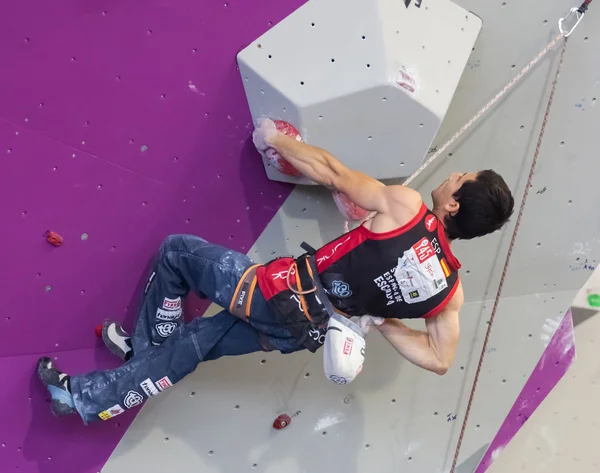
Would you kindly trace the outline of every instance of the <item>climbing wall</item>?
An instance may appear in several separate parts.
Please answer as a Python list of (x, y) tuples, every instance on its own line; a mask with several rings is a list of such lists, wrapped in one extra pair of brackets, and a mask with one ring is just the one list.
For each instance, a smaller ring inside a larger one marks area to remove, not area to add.
[[(0, 366), (10, 379), (0, 390), (5, 416), (0, 428), (0, 464), (5, 471), (59, 473), (144, 472), (315, 471), (448, 472), (512, 229), (483, 239), (455, 244), (467, 300), (462, 316), (462, 335), (454, 367), (444, 378), (422, 371), (402, 360), (377, 334), (368, 337), (366, 368), (354, 384), (340, 388), (324, 379), (320, 354), (258, 354), (206, 363), (172, 390), (114, 421), (84, 427), (78, 419), (53, 419), (33, 371), (37, 357), (47, 353), (72, 372), (115, 366), (93, 335), (93, 327), (107, 315), (131, 322), (137, 287), (147, 261), (165, 235), (178, 232), (194, 233), (264, 260), (279, 254), (298, 254), (301, 240), (317, 245), (338, 235), (344, 225), (328, 193), (318, 188), (290, 187), (267, 180), (261, 161), (249, 142), (250, 112), (235, 59), (237, 53), (299, 7), (302, 2), (166, 2), (82, 4), (70, 1), (58, 5), (37, 0), (0, 5), (0, 56), (5, 71), (0, 78), (0, 154), (3, 158), (1, 215), (6, 229), (0, 290), (6, 301), (0, 320)], [(596, 204), (600, 199), (596, 181), (599, 114), (597, 106), (600, 16), (592, 9), (571, 39), (539, 163), (486, 357), (456, 473), (483, 473), (571, 364), (574, 352), (569, 304), (600, 258)], [(456, 1), (482, 19), (483, 27), (431, 152), (440, 145), (533, 57), (556, 34), (556, 19), (574, 5), (566, 1), (521, 3)], [(451, 171), (492, 167), (504, 174), (519, 199), (522, 194), (557, 56), (554, 51), (441, 161), (413, 183), (426, 196)], [(293, 417), (290, 427), (276, 432), (270, 425), (284, 411)], [(61, 247), (50, 246), (43, 235), (50, 229), (65, 238)], [(190, 300), (188, 315), (200, 315), (206, 307)]]
[[(462, 332), (454, 367), (442, 378), (409, 365), (377, 334), (368, 336), (366, 366), (356, 382), (344, 387), (334, 386), (324, 378), (320, 355), (298, 355), (259, 354), (207, 363), (162, 399), (153, 399), (136, 421), (105, 467), (106, 473), (115, 473), (137, 466), (156, 473), (168, 468), (175, 457), (184, 471), (262, 471), (267, 473), (314, 471), (449, 472), (452, 461), (516, 216), (505, 231), (479, 240), (455, 243), (455, 251), (463, 266), (462, 275), (467, 301), (461, 315)], [(575, 355), (571, 301), (600, 259), (600, 245), (595, 207), (600, 198), (594, 175), (599, 166), (593, 158), (600, 118), (595, 98), (600, 95), (596, 54), (600, 41), (592, 32), (599, 31), (600, 17), (592, 9), (571, 39), (539, 161), (485, 358), (455, 473), (484, 473), (572, 365)], [(564, 1), (553, 4), (538, 1), (526, 7), (519, 3), (458, 1), (459, 5), (481, 17), (483, 26), (442, 127), (432, 145), (431, 154), (531, 60), (556, 35), (556, 20), (573, 6)], [(492, 167), (505, 176), (519, 203), (527, 177), (558, 57), (555, 49), (451, 150), (413, 183), (429, 204), (429, 193), (448, 173)], [(280, 254), (298, 254), (303, 239), (316, 246), (339, 234), (344, 224), (327, 190), (298, 186), (249, 252), (259, 262)], [(282, 412), (293, 416), (290, 427), (276, 432), (270, 424)]]
[[(5, 409), (0, 428), (0, 472), (98, 473), (135, 416), (135, 412), (124, 414), (118, 420), (85, 429), (77, 419), (53, 419), (33, 369), (39, 356), (50, 355), (67, 371), (75, 372), (117, 365), (94, 337), (94, 327), (108, 316), (132, 323), (138, 283), (149, 260), (166, 234), (188, 232), (247, 252), (288, 195), (290, 187), (268, 181), (249, 140), (251, 121), (235, 60), (237, 51), (294, 9), (294, 2), (262, 1), (260, 9), (247, 2), (109, 2), (50, 2), (27, 0), (0, 4), (0, 143), (2, 204), (0, 214), (4, 233), (1, 254), (0, 293), (3, 300), (0, 321), (0, 365), (7, 381), (0, 388), (0, 402)], [(59, 248), (48, 243), (44, 235), (50, 229), (64, 238)], [(200, 315), (206, 306), (191, 301), (189, 315)]]

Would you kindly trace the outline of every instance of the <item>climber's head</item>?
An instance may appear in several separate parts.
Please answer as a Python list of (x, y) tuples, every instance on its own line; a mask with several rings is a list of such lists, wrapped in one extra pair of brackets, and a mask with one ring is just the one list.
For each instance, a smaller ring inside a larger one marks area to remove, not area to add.
[(475, 173), (453, 173), (439, 186), (432, 191), (433, 210), (444, 223), (446, 233), (449, 239), (470, 239), (486, 235), (500, 229), (509, 219), (513, 212), (514, 206), (514, 199), (504, 179), (498, 174), (491, 170), (485, 170)]

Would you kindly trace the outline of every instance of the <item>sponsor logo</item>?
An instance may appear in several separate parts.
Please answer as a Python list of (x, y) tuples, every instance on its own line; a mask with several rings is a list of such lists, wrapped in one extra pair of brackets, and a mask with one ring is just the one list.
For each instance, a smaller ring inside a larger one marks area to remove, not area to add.
[(156, 318), (160, 320), (168, 321), (172, 321), (178, 319), (182, 314), (182, 309), (172, 310), (166, 310), (159, 308), (157, 308), (156, 314)]
[(428, 231), (431, 232), (435, 231), (437, 227), (437, 218), (433, 215), (429, 215), (425, 220), (425, 225)]
[(172, 322), (163, 322), (165, 323), (160, 323), (156, 324), (156, 330), (159, 335), (164, 338), (166, 338), (170, 336), (178, 326), (176, 323)]
[(347, 384), (347, 379), (341, 376), (334, 375), (330, 375), (329, 378), (332, 381), (336, 384), (340, 385), (344, 385)]
[(165, 297), (163, 303), (163, 309), (170, 310), (174, 310), (181, 309), (181, 298), (179, 297), (175, 298), (177, 299), (172, 299), (168, 298)]
[(113, 406), (104, 411), (103, 411), (98, 414), (99, 418), (103, 420), (107, 420), (114, 417), (119, 415), (125, 412), (125, 410), (118, 404), (117, 404)]
[(132, 390), (130, 390), (127, 394), (124, 399), (124, 403), (126, 408), (130, 409), (143, 403), (143, 396), (137, 392)]
[(321, 256), (317, 258), (317, 264), (321, 264), (332, 257), (340, 247), (351, 239), (351, 236), (349, 236), (344, 240), (339, 243), (332, 249), (330, 254), (328, 255)]
[(150, 378), (145, 379), (147, 380), (142, 381), (142, 383), (140, 383), (140, 386), (145, 393), (148, 397), (155, 395), (156, 395), (160, 392), (158, 390)]
[(350, 355), (352, 351), (353, 343), (353, 339), (349, 337), (347, 337), (344, 344), (343, 351), (344, 355)]
[(414, 290), (414, 291), (409, 292), (409, 297), (412, 299), (418, 298), (419, 297), (419, 293), (418, 290)]
[(337, 280), (332, 282), (331, 293), (336, 296), (342, 298), (346, 298), (351, 296), (352, 292), (349, 286), (346, 282)]
[(303, 309), (301, 301), (298, 296), (294, 295), (290, 296), (290, 299), (296, 301), (296, 302), (298, 305), (299, 310), (303, 313), (304, 313), (304, 309)]
[(248, 286), (249, 288), (249, 283), (244, 283), (240, 292), (237, 302), (237, 306), (238, 308), (242, 307), (245, 298), (247, 294)]
[(160, 390), (161, 391), (163, 391), (171, 387), (172, 387), (172, 383), (169, 378), (166, 376), (157, 381), (156, 384)]
[(283, 279), (287, 279), (288, 275), (289, 272), (290, 276), (296, 275), (295, 274), (295, 268), (291, 268), (293, 269), (289, 270), (280, 271), (279, 273), (274, 273), (271, 275), (273, 279), (274, 280)]
[[(322, 346), (325, 342), (327, 329), (323, 329), (311, 328), (308, 334), (310, 338)], [(334, 328), (330, 328), (331, 331)]]
[(144, 294), (147, 294), (151, 285), (151, 284), (155, 277), (156, 274), (157, 273), (153, 271), (149, 278), (145, 287)]

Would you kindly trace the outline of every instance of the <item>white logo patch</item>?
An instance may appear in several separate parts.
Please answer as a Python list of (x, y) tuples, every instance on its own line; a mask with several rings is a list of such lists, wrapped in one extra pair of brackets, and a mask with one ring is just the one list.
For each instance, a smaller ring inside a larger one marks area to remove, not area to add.
[(163, 303), (163, 309), (170, 310), (174, 310), (181, 309), (181, 298), (179, 297), (175, 298), (177, 299), (172, 299), (168, 298), (165, 297)]
[(150, 378), (145, 379), (147, 380), (142, 381), (142, 383), (140, 383), (140, 386), (144, 392), (145, 392), (148, 397), (155, 395), (156, 395), (160, 392), (158, 390)]
[(165, 310), (157, 307), (156, 318), (160, 320), (171, 321), (178, 319), (182, 314), (182, 309), (172, 310)]
[(170, 336), (174, 331), (177, 327), (177, 324), (173, 322), (166, 322), (162, 323), (156, 324), (156, 329), (158, 333), (161, 337), (166, 338)]
[(431, 242), (426, 238), (422, 238), (419, 242), (412, 246), (409, 250), (405, 251), (394, 273), (395, 278), (398, 284), (405, 301), (410, 304), (423, 301), (429, 299), (447, 288), (448, 284), (442, 267)]
[(125, 412), (125, 410), (118, 404), (117, 404), (113, 406), (104, 411), (103, 411), (98, 414), (99, 418), (106, 421), (107, 420), (114, 417), (119, 415)]
[(129, 409), (141, 404), (142, 404), (143, 400), (143, 399), (142, 395), (135, 391), (131, 390), (130, 390), (125, 397), (124, 401), (125, 407)]
[(163, 391), (167, 389), (172, 386), (172, 381), (171, 383), (170, 379), (166, 376), (157, 381), (156, 384), (161, 391)]

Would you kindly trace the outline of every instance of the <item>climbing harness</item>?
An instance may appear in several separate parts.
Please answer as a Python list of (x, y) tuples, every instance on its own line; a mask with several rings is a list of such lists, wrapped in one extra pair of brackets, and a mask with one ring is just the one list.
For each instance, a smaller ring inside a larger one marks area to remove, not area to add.
[[(323, 334), (330, 316), (334, 313), (334, 309), (320, 280), (315, 259), (315, 250), (304, 242), (302, 246), (307, 252), (291, 261), (290, 266), (281, 273), (286, 283), (286, 289), (278, 292), (267, 299), (268, 306), (272, 309), (279, 327), (287, 329), (297, 341), (311, 352), (316, 352), (323, 344)], [(258, 278), (257, 271), (261, 266), (267, 267), (279, 257), (263, 265), (257, 264), (247, 268), (237, 285), (228, 312), (249, 323), (251, 304)], [(291, 280), (291, 276), (295, 276), (295, 285)]]
[[(482, 367), (493, 324), (495, 319), (503, 287), (519, 228), (531, 185), (537, 162), (541, 149), (553, 101), (564, 60), (568, 38), (581, 21), (592, 0), (586, 0), (580, 7), (571, 9), (568, 15), (558, 21), (560, 33), (524, 70), (528, 70), (542, 57), (562, 38), (564, 39), (559, 61), (556, 71), (534, 154), (519, 211), (509, 246), (504, 266), (487, 329), (471, 391), (450, 472), (454, 473), (458, 460), (475, 393)], [(568, 30), (563, 29), (563, 25), (571, 16), (575, 16), (575, 24)], [(515, 79), (522, 77), (523, 72), (509, 83), (508, 89), (516, 83)], [(459, 136), (467, 128), (463, 128), (454, 138)], [(503, 93), (508, 90), (505, 86)], [(497, 101), (498, 94), (493, 101)], [(432, 161), (430, 157), (429, 163)]]

